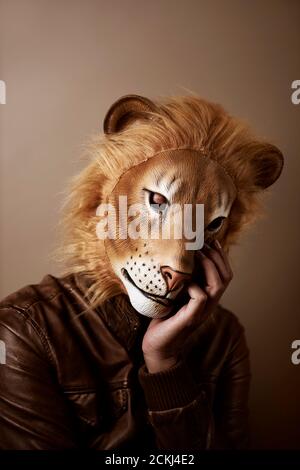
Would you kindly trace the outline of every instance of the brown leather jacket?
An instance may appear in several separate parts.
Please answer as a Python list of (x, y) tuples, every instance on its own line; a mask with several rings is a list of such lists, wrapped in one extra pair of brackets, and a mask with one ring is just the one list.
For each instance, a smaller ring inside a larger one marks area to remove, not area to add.
[(201, 324), (191, 339), (189, 348), (174, 368), (153, 374), (148, 373), (143, 362), (141, 342), (149, 320), (136, 313), (131, 307), (126, 314), (115, 307), (115, 299), (111, 300), (109, 312), (96, 309), (78, 316), (86, 307), (84, 296), (86, 287), (84, 275), (71, 275), (59, 278), (48, 275), (37, 285), (27, 286), (6, 298), (0, 305), (0, 339), (6, 347), (6, 363), (0, 364), (0, 449), (128, 449), (143, 450), (159, 448), (168, 449), (240, 448), (247, 446), (248, 438), (247, 406), (250, 374), (249, 369), (249, 356), (242, 326), (233, 314), (220, 307)]

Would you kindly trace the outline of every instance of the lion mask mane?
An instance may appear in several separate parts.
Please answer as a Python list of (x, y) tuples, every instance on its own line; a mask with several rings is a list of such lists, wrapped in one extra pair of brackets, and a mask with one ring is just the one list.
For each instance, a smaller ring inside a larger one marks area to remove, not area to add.
[(277, 180), (282, 170), (283, 160), (281, 152), (273, 145), (255, 138), (245, 124), (229, 115), (220, 105), (211, 103), (196, 96), (176, 97), (154, 101), (135, 95), (128, 95), (121, 98), (112, 105), (104, 119), (104, 132), (92, 139), (87, 148), (91, 160), (85, 169), (73, 180), (66, 203), (64, 220), (65, 236), (62, 254), (71, 272), (85, 273), (91, 281), (88, 293), (91, 304), (96, 306), (118, 296), (129, 298), (131, 304), (139, 313), (151, 317), (163, 317), (170, 312), (173, 302), (187, 278), (193, 273), (195, 252), (186, 248), (185, 239), (154, 239), (132, 238), (100, 239), (97, 235), (97, 225), (100, 221), (96, 211), (100, 204), (106, 203), (115, 207), (117, 217), (119, 196), (126, 196), (128, 204), (143, 203), (151, 220), (161, 216), (162, 211), (155, 212), (151, 207), (154, 202), (165, 209), (170, 202), (182, 204), (204, 204), (204, 240), (209, 243), (216, 238), (227, 251), (243, 228), (259, 214), (259, 195)]

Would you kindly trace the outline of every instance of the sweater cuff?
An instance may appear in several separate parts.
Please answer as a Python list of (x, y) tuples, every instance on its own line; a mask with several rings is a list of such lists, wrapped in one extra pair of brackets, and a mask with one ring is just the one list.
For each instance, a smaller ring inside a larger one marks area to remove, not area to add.
[(152, 411), (161, 411), (185, 406), (193, 401), (197, 395), (196, 385), (190, 372), (184, 362), (179, 361), (176, 365), (163, 371), (151, 374), (147, 370), (146, 366), (144, 364), (139, 370), (139, 381), (144, 391), (145, 398), (148, 406), (148, 409)]

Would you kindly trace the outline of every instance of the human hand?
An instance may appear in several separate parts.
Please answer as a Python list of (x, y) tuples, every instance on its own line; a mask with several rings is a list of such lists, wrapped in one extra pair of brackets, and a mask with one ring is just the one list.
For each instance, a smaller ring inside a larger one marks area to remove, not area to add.
[(188, 285), (187, 290), (190, 299), (177, 313), (165, 319), (152, 319), (144, 336), (142, 346), (146, 367), (150, 373), (155, 373), (174, 366), (178, 360), (181, 350), (191, 334), (199, 325), (202, 321), (204, 317), (211, 313), (216, 307), (221, 297), (232, 279), (233, 275), (227, 256), (217, 240), (212, 247), (205, 244), (203, 249), (195, 254), (195, 262), (200, 264), (204, 273), (205, 285), (201, 288), (194, 280)]

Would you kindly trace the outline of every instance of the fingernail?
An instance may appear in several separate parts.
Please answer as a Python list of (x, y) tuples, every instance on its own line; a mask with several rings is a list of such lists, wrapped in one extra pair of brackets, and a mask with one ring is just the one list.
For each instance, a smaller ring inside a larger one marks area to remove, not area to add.
[(222, 250), (222, 247), (219, 241), (217, 240), (215, 240), (214, 243), (216, 247), (220, 250)]

